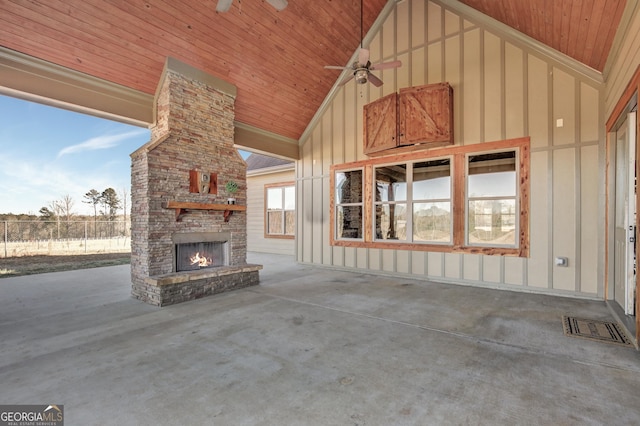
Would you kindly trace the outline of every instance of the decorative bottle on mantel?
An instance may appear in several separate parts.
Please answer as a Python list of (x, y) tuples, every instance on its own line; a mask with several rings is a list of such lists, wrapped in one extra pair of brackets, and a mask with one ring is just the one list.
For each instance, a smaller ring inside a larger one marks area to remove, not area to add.
[(234, 196), (234, 195), (238, 190), (238, 186), (236, 182), (232, 180), (228, 180), (225, 185), (225, 189), (228, 195), (227, 203), (230, 204), (236, 204), (236, 200)]

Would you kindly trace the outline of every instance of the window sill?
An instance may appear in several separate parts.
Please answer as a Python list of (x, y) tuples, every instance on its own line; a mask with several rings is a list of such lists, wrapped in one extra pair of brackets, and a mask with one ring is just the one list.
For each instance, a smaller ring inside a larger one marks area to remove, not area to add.
[(295, 239), (295, 236), (291, 235), (282, 235), (266, 234), (265, 233), (264, 238), (281, 239), (286, 239), (291, 240)]
[(472, 254), (495, 255), (522, 257), (529, 257), (528, 249), (524, 248), (516, 248), (476, 246), (460, 246), (437, 244), (423, 244), (395, 242), (368, 242), (348, 240), (335, 240), (331, 243), (334, 246), (382, 249), (403, 250), (433, 252), (454, 253)]

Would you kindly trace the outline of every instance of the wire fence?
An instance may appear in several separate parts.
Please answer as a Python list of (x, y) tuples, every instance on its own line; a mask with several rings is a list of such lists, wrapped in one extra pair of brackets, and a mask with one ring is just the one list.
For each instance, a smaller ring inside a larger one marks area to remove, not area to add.
[(131, 247), (130, 232), (130, 221), (61, 221), (2, 221), (3, 241), (0, 250), (0, 257), (9, 257), (39, 255), (62, 255), (69, 254), (130, 252)]

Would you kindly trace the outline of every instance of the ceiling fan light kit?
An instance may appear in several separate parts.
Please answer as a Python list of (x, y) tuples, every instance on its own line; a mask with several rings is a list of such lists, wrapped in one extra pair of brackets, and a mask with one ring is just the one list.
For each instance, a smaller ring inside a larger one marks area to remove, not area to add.
[(368, 81), (368, 72), (366, 69), (362, 68), (355, 71), (355, 80), (357, 84), (366, 84)]
[(375, 87), (380, 87), (384, 82), (370, 72), (373, 70), (378, 70), (396, 68), (402, 65), (401, 61), (393, 61), (384, 63), (372, 64), (369, 59), (370, 58), (370, 54), (369, 50), (363, 47), (363, 0), (361, 0), (360, 9), (361, 32), (360, 37), (360, 47), (358, 53), (358, 59), (350, 67), (334, 66), (325, 66), (325, 69), (334, 69), (349, 70), (353, 71), (352, 74), (340, 82), (339, 87), (345, 84), (350, 80), (355, 78), (355, 82), (362, 85), (371, 82)]

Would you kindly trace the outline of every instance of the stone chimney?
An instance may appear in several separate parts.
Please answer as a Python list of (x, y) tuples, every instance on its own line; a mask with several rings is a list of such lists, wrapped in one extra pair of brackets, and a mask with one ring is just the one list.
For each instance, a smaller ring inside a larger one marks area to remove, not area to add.
[[(151, 129), (151, 141), (132, 154), (132, 215), (132, 296), (158, 306), (181, 302), (236, 288), (258, 284), (260, 265), (246, 265), (246, 213), (241, 210), (246, 204), (246, 164), (234, 147), (234, 105), (236, 90), (234, 86), (173, 59), (168, 58), (156, 94), (155, 124)], [(199, 235), (203, 241), (224, 242), (227, 254), (224, 266), (185, 272), (176, 270), (176, 242), (197, 240)], [(211, 190), (204, 192), (193, 191), (193, 176), (198, 173), (212, 177)], [(224, 188), (227, 181), (237, 182), (239, 189), (234, 195), (237, 204), (226, 209), (227, 197)]]

